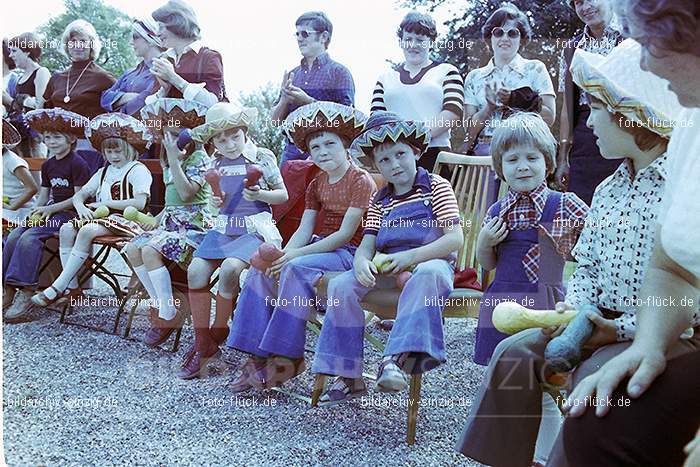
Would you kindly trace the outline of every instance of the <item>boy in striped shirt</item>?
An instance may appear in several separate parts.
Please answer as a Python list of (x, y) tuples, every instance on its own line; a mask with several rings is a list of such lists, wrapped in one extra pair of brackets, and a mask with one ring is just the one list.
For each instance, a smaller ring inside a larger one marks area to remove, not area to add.
[[(362, 134), (353, 144), (359, 158), (378, 169), (389, 185), (378, 193), (368, 210), (363, 239), (355, 254), (353, 268), (331, 280), (328, 286), (328, 307), (312, 371), (337, 377), (320, 398), (320, 405), (336, 404), (366, 394), (366, 387), (362, 378), (364, 323), (364, 314), (360, 304), (365, 295), (374, 288), (394, 288), (406, 279), (399, 301), (396, 321), (391, 332), (379, 370), (377, 389), (383, 392), (398, 392), (408, 388), (407, 374), (423, 373), (446, 361), (444, 347), (441, 315), (445, 300), (452, 291), (455, 254), (463, 242), (458, 206), (453, 190), (448, 181), (417, 166), (417, 161), (429, 145), (430, 131), (420, 123), (405, 121), (391, 112), (374, 112), (368, 121)], [(405, 273), (411, 271), (410, 279)]]

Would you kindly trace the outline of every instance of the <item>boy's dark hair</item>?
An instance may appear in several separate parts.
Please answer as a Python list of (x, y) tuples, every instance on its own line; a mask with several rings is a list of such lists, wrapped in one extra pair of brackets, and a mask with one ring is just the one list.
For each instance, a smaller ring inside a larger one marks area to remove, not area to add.
[(312, 12), (307, 12), (298, 17), (295, 23), (295, 26), (300, 26), (305, 24), (309, 24), (313, 30), (320, 33), (324, 32), (328, 32), (328, 39), (325, 44), (326, 50), (329, 46), (333, 31), (333, 25), (325, 13), (320, 11), (310, 11)]
[(403, 33), (408, 32), (428, 37), (430, 40), (434, 41), (437, 37), (437, 30), (435, 22), (431, 16), (414, 11), (407, 14), (403, 19), (397, 30), (397, 35), (399, 39), (403, 39)]

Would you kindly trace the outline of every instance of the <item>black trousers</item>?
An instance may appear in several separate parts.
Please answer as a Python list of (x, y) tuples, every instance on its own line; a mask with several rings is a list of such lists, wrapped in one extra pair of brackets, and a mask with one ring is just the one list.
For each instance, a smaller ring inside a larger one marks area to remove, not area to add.
[[(567, 460), (572, 467), (607, 466), (681, 466), (685, 458), (683, 448), (695, 435), (700, 425), (700, 351), (695, 351), (668, 361), (666, 371), (656, 379), (648, 390), (639, 399), (632, 399), (629, 406), (613, 406), (604, 418), (595, 417), (594, 408), (588, 408), (585, 414), (579, 418), (567, 418), (563, 428), (563, 437)], [(630, 400), (625, 389), (628, 381), (624, 381), (614, 395), (611, 401)]]

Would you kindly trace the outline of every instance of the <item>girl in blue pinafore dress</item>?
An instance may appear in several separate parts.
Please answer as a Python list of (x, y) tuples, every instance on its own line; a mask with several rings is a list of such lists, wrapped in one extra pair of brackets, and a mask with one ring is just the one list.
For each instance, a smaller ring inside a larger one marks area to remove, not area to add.
[[(271, 242), (281, 247), (282, 238), (273, 222), (271, 205), (287, 201), (287, 193), (274, 154), (269, 150), (257, 147), (248, 136), (249, 126), (258, 114), (255, 108), (242, 108), (230, 103), (217, 103), (207, 111), (206, 123), (192, 130), (192, 138), (198, 142), (205, 143), (212, 142), (216, 150), (212, 169), (218, 172), (223, 199), (213, 197), (214, 205), (220, 209), (213, 228), (207, 233), (194, 254), (194, 258), (188, 268), (189, 298), (195, 332), (195, 345), (187, 352), (178, 376), (184, 380), (199, 377), (207, 362), (219, 354), (219, 346), (228, 336), (228, 320), (233, 310), (241, 272), (248, 267), (251, 258), (263, 242)], [(210, 327), (211, 299), (209, 285), (212, 275), (220, 267), (214, 324)], [(253, 186), (246, 188), (247, 169), (255, 164), (263, 174)]]
[[(539, 225), (525, 230), (511, 230), (506, 238), (497, 248), (497, 261), (495, 278), (483, 295), (479, 313), (474, 360), (478, 364), (487, 365), (497, 344), (509, 336), (495, 329), (492, 322), (493, 309), (501, 301), (511, 300), (532, 309), (554, 309), (555, 304), (565, 299), (565, 291), (562, 282), (563, 269), (566, 259), (558, 253), (552, 240), (539, 229), (551, 230), (552, 223), (561, 201), (562, 192), (549, 192)], [(535, 244), (539, 246), (540, 253), (539, 268), (536, 279), (533, 283), (528, 277), (523, 261)], [(497, 201), (489, 210), (487, 219), (500, 216), (504, 218), (506, 213), (501, 213), (501, 201)]]

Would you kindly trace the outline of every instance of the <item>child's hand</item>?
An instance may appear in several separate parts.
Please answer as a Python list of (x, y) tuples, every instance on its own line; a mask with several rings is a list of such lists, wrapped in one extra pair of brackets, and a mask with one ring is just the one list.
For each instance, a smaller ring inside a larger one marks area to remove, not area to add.
[(32, 216), (41, 217), (42, 219), (46, 219), (50, 217), (54, 212), (54, 211), (51, 205), (46, 205), (48, 206), (43, 206), (37, 207), (33, 210), (31, 211), (29, 216), (32, 217)]
[(401, 252), (390, 254), (387, 257), (382, 268), (382, 273), (388, 275), (396, 275), (406, 270), (414, 264), (415, 253), (411, 250), (407, 250)]
[(144, 231), (149, 231), (157, 229), (159, 227), (159, 223), (155, 224), (145, 223), (138, 223)]
[(254, 185), (249, 188), (243, 188), (243, 191), (242, 191), (244, 199), (248, 201), (255, 201), (259, 200), (262, 193), (261, 189), (258, 185)]
[(93, 219), (93, 212), (89, 208), (84, 205), (78, 205), (80, 206), (76, 206), (76, 211), (78, 215), (78, 217), (82, 220), (89, 220)]
[(484, 245), (489, 248), (493, 248), (505, 240), (509, 232), (505, 221), (499, 217), (494, 217), (482, 228), (479, 234)]
[(167, 156), (169, 164), (174, 165), (179, 164), (180, 158), (186, 154), (177, 147), (177, 137), (169, 132), (165, 131), (163, 135), (163, 145), (166, 151)]
[[(563, 323), (562, 325), (554, 326), (547, 327), (542, 329), (542, 333), (550, 338), (550, 339), (559, 336), (565, 329), (567, 325)], [(557, 302), (555, 305), (555, 311), (558, 313), (563, 313), (567, 311), (575, 310), (575, 307), (565, 302)]]
[(593, 312), (588, 312), (587, 317), (594, 325), (594, 329), (592, 334), (588, 341), (584, 345), (584, 349), (596, 349), (599, 347), (617, 342), (617, 329), (613, 319), (607, 319)]
[(376, 276), (378, 273), (376, 266), (371, 260), (363, 257), (359, 257), (355, 259), (353, 267), (355, 277), (359, 283), (368, 288), (373, 288), (376, 284)]
[(104, 205), (106, 206), (106, 203), (91, 202), (86, 205), (84, 205), (93, 210), (97, 209), (99, 206)]
[(271, 267), (266, 271), (266, 275), (270, 277), (278, 277), (282, 269), (288, 262), (297, 257), (301, 256), (301, 252), (299, 248), (292, 248), (288, 249), (284, 248), (284, 255), (273, 262)]
[(214, 195), (211, 198), (211, 204), (214, 208), (218, 208), (217, 209), (222, 207), (224, 203), (224, 199)]

